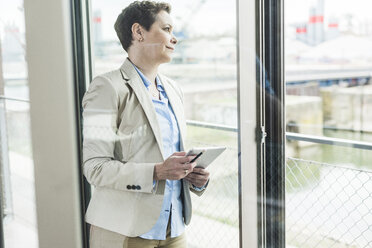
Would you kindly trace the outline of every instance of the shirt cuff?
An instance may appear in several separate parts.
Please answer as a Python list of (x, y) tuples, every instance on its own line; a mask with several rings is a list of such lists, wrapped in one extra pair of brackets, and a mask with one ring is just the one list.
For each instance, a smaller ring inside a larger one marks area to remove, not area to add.
[(192, 184), (193, 189), (197, 191), (201, 191), (205, 189), (207, 186), (209, 182), (209, 178), (207, 182), (205, 185), (201, 187), (197, 187)]

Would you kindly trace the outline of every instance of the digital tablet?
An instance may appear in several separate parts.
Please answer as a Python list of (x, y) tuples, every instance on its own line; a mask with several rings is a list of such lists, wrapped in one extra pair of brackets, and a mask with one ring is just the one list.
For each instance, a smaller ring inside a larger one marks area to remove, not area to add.
[(211, 164), (222, 152), (226, 150), (226, 147), (195, 147), (188, 151), (189, 152), (185, 155), (188, 156), (199, 156), (196, 160), (197, 164), (196, 168), (197, 167), (207, 168), (209, 164)]

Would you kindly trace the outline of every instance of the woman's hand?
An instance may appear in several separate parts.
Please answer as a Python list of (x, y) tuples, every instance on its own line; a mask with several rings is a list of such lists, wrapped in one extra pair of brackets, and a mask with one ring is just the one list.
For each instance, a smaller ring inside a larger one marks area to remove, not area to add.
[(185, 177), (190, 173), (191, 173), (196, 165), (196, 163), (189, 163), (192, 159), (195, 156), (191, 156), (185, 157), (186, 153), (184, 152), (175, 152), (168, 158), (162, 163), (157, 164), (155, 165), (154, 174), (154, 180), (163, 180), (167, 179), (172, 180), (179, 180)]
[(203, 168), (194, 168), (192, 172), (185, 177), (185, 179), (194, 185), (194, 186), (199, 187), (199, 188), (204, 186), (207, 182), (209, 178), (210, 172)]

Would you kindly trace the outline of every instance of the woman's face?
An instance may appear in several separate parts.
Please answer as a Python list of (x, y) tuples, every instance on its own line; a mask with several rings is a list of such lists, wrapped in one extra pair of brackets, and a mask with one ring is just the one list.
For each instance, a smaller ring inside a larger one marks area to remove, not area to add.
[(171, 55), (174, 51), (177, 40), (173, 34), (173, 23), (171, 18), (169, 14), (165, 11), (159, 12), (155, 21), (151, 26), (149, 31), (144, 30), (143, 36), (144, 40), (141, 44), (143, 48), (143, 55), (150, 61), (157, 64), (169, 62), (171, 61)]

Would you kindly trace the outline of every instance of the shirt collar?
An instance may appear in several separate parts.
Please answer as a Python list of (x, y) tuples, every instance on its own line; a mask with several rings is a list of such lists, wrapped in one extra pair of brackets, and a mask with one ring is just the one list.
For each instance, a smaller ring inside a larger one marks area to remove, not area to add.
[[(132, 63), (134, 67), (140, 76), (143, 82), (147, 89), (148, 89), (148, 88), (151, 84), (151, 83), (143, 73)], [(160, 91), (164, 91), (164, 89), (160, 79), (157, 75), (155, 79), (156, 81), (157, 89)]]

